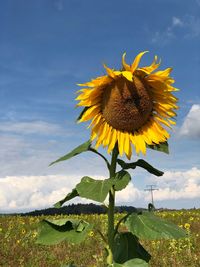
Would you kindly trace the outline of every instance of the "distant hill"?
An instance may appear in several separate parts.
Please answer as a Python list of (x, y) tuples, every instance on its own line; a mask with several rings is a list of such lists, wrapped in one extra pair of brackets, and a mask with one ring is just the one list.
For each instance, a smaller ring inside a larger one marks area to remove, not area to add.
[[(50, 208), (23, 213), (17, 214), (24, 216), (30, 216), (49, 215), (58, 215), (65, 214), (69, 215), (74, 214), (78, 215), (83, 214), (104, 214), (108, 211), (107, 210), (105, 206), (97, 205), (96, 205), (92, 203), (88, 204), (73, 204), (59, 208)], [(116, 212), (122, 213), (123, 212), (133, 212), (138, 210), (134, 207), (130, 206), (118, 206), (115, 208)]]

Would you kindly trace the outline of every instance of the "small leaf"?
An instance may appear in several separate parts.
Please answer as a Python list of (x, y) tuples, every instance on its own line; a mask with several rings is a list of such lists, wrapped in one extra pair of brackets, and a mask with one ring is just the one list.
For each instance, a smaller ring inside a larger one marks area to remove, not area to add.
[(76, 185), (76, 189), (79, 195), (79, 196), (96, 201), (101, 202), (103, 202), (107, 196), (109, 191), (111, 188), (113, 184), (113, 183), (112, 179), (98, 180), (93, 179), (89, 177), (85, 176), (86, 177), (83, 177), (80, 183)]
[(122, 264), (115, 263), (112, 265), (110, 266), (117, 267), (147, 267), (149, 266), (147, 262), (137, 258), (130, 260)]
[(84, 143), (77, 147), (69, 153), (63, 156), (57, 160), (51, 163), (50, 163), (49, 167), (50, 166), (61, 161), (64, 161), (69, 159), (83, 152), (85, 152), (89, 150), (91, 146), (91, 142), (89, 139), (88, 141)]
[(138, 166), (139, 167), (141, 167), (148, 171), (148, 172), (157, 176), (161, 176), (165, 173), (155, 168), (147, 162), (145, 160), (141, 159), (138, 160), (138, 161), (131, 163), (127, 163), (120, 159), (117, 160), (117, 161), (120, 166), (124, 169), (134, 169)]
[(56, 208), (59, 208), (66, 202), (76, 197), (76, 196), (80, 196), (79, 195), (76, 189), (73, 189), (72, 192), (68, 193), (70, 194), (66, 194), (68, 195), (63, 199), (54, 204), (55, 209)]
[(147, 149), (148, 148), (161, 152), (165, 152), (163, 153), (169, 154), (169, 150), (168, 143), (167, 141), (159, 144), (151, 145), (147, 145)]
[(174, 224), (156, 216), (151, 212), (143, 212), (139, 214), (133, 213), (129, 216), (125, 222), (125, 224), (130, 232), (135, 235), (142, 239), (147, 239), (151, 240), (158, 239), (174, 239), (183, 238), (187, 236), (186, 232), (185, 231)]
[(138, 258), (143, 260), (147, 262), (150, 260), (151, 256), (143, 247), (139, 242), (138, 238), (136, 236), (129, 232), (125, 233), (118, 233), (115, 238), (114, 249), (113, 258), (114, 256), (114, 261), (118, 263), (124, 263), (131, 259)]
[(122, 170), (118, 172), (117, 171), (115, 178), (113, 179), (114, 185), (114, 189), (117, 191), (119, 191), (125, 188), (126, 188), (126, 187), (131, 179), (131, 177), (129, 173), (126, 171)]
[(72, 243), (79, 243), (83, 241), (87, 236), (89, 232), (92, 228), (92, 225), (91, 225), (86, 222), (82, 220), (75, 220), (61, 219), (53, 220), (47, 219), (49, 220), (43, 220), (40, 224), (39, 231), (39, 235), (37, 240), (36, 243), (46, 245), (50, 245), (57, 244), (65, 240)]

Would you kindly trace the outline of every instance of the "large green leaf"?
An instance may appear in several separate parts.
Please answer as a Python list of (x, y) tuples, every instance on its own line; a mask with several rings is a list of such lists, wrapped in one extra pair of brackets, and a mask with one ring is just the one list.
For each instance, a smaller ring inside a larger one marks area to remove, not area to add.
[(161, 176), (165, 173), (155, 168), (147, 162), (145, 160), (141, 159), (138, 160), (138, 161), (131, 163), (127, 163), (120, 159), (117, 160), (117, 161), (120, 166), (124, 169), (134, 169), (138, 166), (143, 168), (148, 171), (148, 172), (153, 174), (157, 176)]
[(117, 191), (119, 191), (123, 189), (127, 186), (131, 179), (131, 177), (129, 173), (126, 171), (122, 170), (118, 172), (117, 171), (115, 178), (113, 179), (114, 189)]
[(98, 180), (93, 179), (89, 177), (85, 176), (86, 177), (83, 177), (80, 183), (76, 185), (76, 189), (80, 197), (82, 197), (96, 201), (101, 202), (103, 202), (107, 196), (109, 191), (111, 188), (113, 184), (113, 183), (112, 179)]
[(114, 261), (118, 263), (124, 263), (131, 259), (138, 258), (143, 260), (147, 262), (150, 260), (151, 256), (142, 246), (139, 242), (138, 238), (136, 236), (129, 232), (126, 232), (122, 233), (118, 233), (115, 238), (114, 249), (113, 258), (114, 256)]
[(76, 189), (73, 189), (72, 192), (68, 193), (66, 197), (54, 204), (55, 209), (56, 208), (59, 208), (66, 202), (76, 197), (76, 196), (80, 196), (79, 195)]
[(50, 245), (57, 244), (65, 240), (72, 243), (79, 243), (83, 241), (87, 236), (89, 232), (92, 228), (92, 225), (91, 225), (86, 222), (82, 220), (80, 220), (56, 219), (52, 220), (48, 219), (49, 220), (44, 220), (40, 223), (39, 230), (39, 235), (37, 240), (36, 243), (46, 245)]
[(126, 219), (125, 224), (129, 231), (133, 233), (135, 235), (142, 239), (148, 239), (152, 240), (157, 239), (172, 239), (183, 238), (187, 236), (186, 232), (185, 231), (174, 224), (154, 215), (152, 212), (142, 212), (141, 214), (133, 213)]
[(81, 182), (77, 184), (75, 188), (68, 194), (67, 193), (66, 197), (54, 204), (54, 207), (59, 208), (66, 202), (72, 199), (73, 198), (78, 196), (89, 199), (99, 202), (103, 202), (107, 196), (109, 191), (113, 185), (115, 187), (113, 188), (117, 191), (124, 189), (128, 184), (131, 179), (130, 174), (126, 171), (122, 170), (116, 174), (115, 178), (108, 179), (102, 180), (96, 180), (92, 178), (86, 176), (82, 178)]
[(130, 260), (122, 264), (116, 263), (115, 263), (112, 265), (110, 266), (115, 267), (148, 267), (148, 263), (147, 262), (137, 258)]
[(85, 152), (89, 150), (91, 146), (91, 142), (89, 139), (88, 141), (84, 143), (77, 147), (69, 153), (63, 156), (55, 161), (51, 163), (50, 163), (49, 167), (50, 166), (61, 161), (64, 161), (69, 159), (83, 152)]
[(168, 143), (167, 141), (159, 144), (150, 145), (147, 145), (147, 149), (148, 148), (161, 152), (165, 152), (163, 153), (169, 154), (169, 150)]

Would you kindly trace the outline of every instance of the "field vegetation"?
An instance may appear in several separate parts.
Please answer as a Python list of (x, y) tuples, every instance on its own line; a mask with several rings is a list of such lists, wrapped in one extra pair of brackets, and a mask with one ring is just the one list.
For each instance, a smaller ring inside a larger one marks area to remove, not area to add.
[[(0, 216), (0, 267), (7, 267), (56, 267), (63, 266), (69, 263), (73, 263), (78, 267), (103, 267), (105, 262), (103, 249), (104, 245), (98, 232), (94, 229), (89, 232), (88, 237), (85, 241), (77, 246), (63, 242), (57, 245), (49, 246), (44, 246), (36, 244), (38, 223), (45, 218), (61, 218), (65, 215), (45, 216), (5, 216)], [(182, 210), (180, 211), (168, 211), (156, 212), (159, 216), (173, 222), (187, 231), (188, 235), (186, 238), (175, 240), (160, 240), (142, 241), (143, 246), (151, 253), (152, 259), (150, 262), (150, 267), (200, 267), (200, 210)], [(90, 215), (69, 215), (70, 219), (73, 218), (83, 219), (97, 226), (102, 232), (106, 233), (106, 226), (107, 219), (105, 214), (92, 214)], [(118, 220), (123, 215), (119, 213), (115, 215)], [(125, 227), (122, 225), (122, 231), (126, 231)]]

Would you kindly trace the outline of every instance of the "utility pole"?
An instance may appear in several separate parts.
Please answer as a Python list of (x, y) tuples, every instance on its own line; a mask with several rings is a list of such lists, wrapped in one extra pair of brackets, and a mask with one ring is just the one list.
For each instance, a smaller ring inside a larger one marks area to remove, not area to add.
[(154, 207), (153, 191), (158, 190), (160, 189), (154, 187), (157, 187), (154, 185), (149, 185), (145, 186), (149, 188), (144, 189), (144, 191), (148, 191), (151, 192), (151, 202)]

